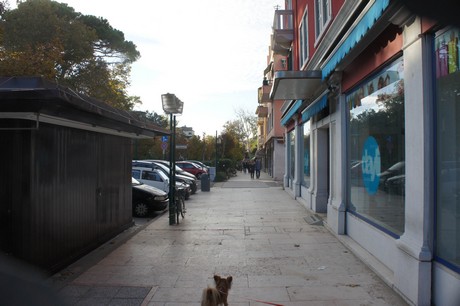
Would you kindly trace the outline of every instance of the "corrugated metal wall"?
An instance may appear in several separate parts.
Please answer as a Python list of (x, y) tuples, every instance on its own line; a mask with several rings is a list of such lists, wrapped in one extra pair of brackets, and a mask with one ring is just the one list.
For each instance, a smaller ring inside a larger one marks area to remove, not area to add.
[(0, 202), (0, 247), (16, 256), (51, 271), (57, 270), (125, 229), (132, 224), (131, 199), (131, 139), (69, 128), (42, 124), (38, 130), (24, 131), (0, 131)]

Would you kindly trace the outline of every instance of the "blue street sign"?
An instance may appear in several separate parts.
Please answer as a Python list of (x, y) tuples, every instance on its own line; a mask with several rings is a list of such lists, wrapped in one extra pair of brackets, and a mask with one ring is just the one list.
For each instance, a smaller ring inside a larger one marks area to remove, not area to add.
[(168, 140), (168, 136), (162, 136), (162, 142), (167, 142)]

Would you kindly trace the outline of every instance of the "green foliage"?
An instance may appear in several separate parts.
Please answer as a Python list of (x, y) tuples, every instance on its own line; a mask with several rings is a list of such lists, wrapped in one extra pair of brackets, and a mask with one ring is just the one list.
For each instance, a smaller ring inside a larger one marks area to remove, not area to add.
[(161, 137), (156, 137), (152, 139), (145, 139), (133, 140), (132, 146), (133, 146), (132, 150), (133, 154), (133, 159), (163, 159), (163, 152), (161, 146)]
[(89, 15), (84, 15), (65, 4), (49, 0), (27, 0), (19, 3), (17, 9), (9, 10), (2, 1), (0, 5), (0, 70), (3, 75), (19, 76), (24, 75), (39, 75), (69, 87), (80, 93), (102, 100), (115, 107), (128, 110), (133, 108), (135, 104), (140, 103), (139, 97), (128, 96), (127, 89), (130, 84), (129, 79), (131, 64), (141, 56), (133, 42), (125, 40), (123, 32), (113, 28), (106, 19)]
[(235, 167), (235, 163), (233, 160), (229, 159), (219, 159), (217, 165), (217, 171), (220, 172), (218, 171), (226, 172), (228, 169), (233, 168)]
[(158, 114), (155, 112), (152, 113), (148, 111), (145, 113), (145, 117), (148, 122), (157, 126), (167, 129), (169, 125), (167, 116)]
[(218, 171), (216, 174), (215, 178), (215, 182), (223, 182), (227, 180), (227, 173), (223, 171)]

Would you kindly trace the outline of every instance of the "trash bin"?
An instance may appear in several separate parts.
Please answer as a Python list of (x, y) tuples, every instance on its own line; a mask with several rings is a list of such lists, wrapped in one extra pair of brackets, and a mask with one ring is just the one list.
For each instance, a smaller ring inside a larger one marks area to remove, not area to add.
[(201, 177), (201, 191), (208, 192), (210, 191), (210, 179), (208, 174), (202, 174)]

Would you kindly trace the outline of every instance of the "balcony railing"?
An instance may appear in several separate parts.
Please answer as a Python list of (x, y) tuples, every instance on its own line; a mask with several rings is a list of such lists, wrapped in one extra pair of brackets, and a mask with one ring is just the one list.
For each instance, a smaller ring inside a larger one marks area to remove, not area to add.
[(259, 104), (264, 103), (271, 102), (271, 101), (269, 97), (271, 90), (272, 86), (271, 84), (269, 85), (263, 85), (263, 86), (258, 88), (258, 102)]
[(256, 111), (256, 115), (257, 114), (259, 118), (267, 117), (268, 115), (268, 107), (260, 106), (258, 106)]
[(275, 14), (274, 18), (273, 27), (272, 44), (271, 46), (273, 51), (278, 54), (287, 55), (289, 51), (292, 42), (294, 38), (293, 21), (293, 10), (275, 10)]

